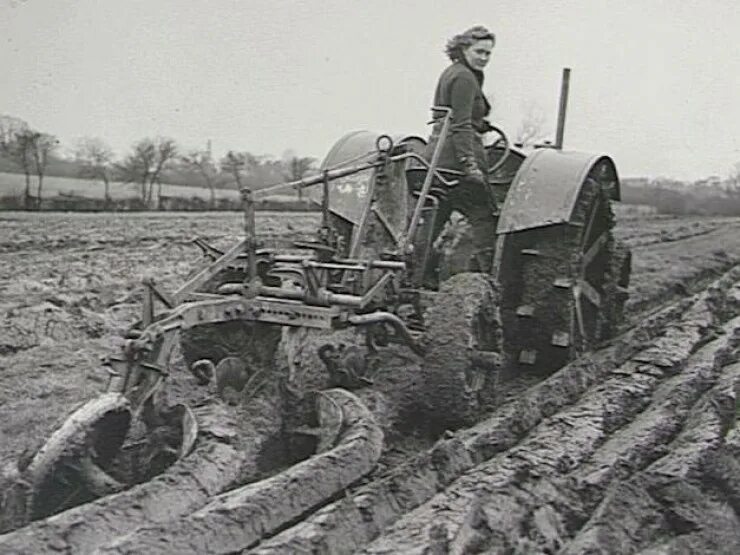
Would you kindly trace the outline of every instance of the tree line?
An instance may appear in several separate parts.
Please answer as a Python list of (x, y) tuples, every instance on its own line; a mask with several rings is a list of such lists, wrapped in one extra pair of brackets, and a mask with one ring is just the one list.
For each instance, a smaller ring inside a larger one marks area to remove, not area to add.
[(185, 149), (170, 137), (146, 137), (136, 141), (122, 158), (117, 158), (108, 144), (101, 138), (87, 137), (80, 140), (73, 146), (71, 158), (59, 155), (60, 142), (54, 135), (34, 129), (21, 119), (13, 116), (0, 115), (0, 171), (20, 171), (26, 176), (22, 204), (27, 209), (39, 209), (43, 198), (43, 182), (46, 175), (92, 179), (103, 182), (105, 205), (111, 204), (111, 187), (134, 184), (142, 204), (150, 207), (161, 206), (163, 183), (206, 188), (210, 194), (210, 208), (216, 205), (216, 189), (238, 189), (247, 184), (256, 189), (275, 183), (300, 179), (315, 170), (316, 162), (315, 158), (298, 156), (293, 150), (287, 150), (280, 159), (257, 155), (244, 151), (230, 150), (220, 159), (214, 158), (209, 148), (197, 149)]
[(717, 177), (697, 181), (690, 184), (675, 180), (663, 178), (652, 179), (642, 178), (625, 178), (621, 180), (621, 199), (624, 204), (644, 205), (653, 207), (656, 213), (669, 215), (724, 216), (740, 216), (740, 163), (737, 163), (729, 178), (722, 180)]

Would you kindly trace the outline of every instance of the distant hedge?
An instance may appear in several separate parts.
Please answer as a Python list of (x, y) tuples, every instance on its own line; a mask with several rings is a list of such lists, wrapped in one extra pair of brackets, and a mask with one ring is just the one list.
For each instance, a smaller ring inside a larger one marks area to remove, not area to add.
[[(241, 203), (236, 200), (225, 198), (216, 199), (214, 207), (204, 199), (194, 196), (189, 198), (183, 197), (161, 197), (157, 205), (153, 207), (147, 206), (140, 198), (111, 199), (107, 202), (103, 199), (64, 194), (43, 198), (39, 204), (34, 196), (30, 200), (34, 210), (49, 211), (71, 211), (90, 212), (113, 211), (121, 212), (132, 211), (235, 211), (242, 210)], [(256, 210), (309, 212), (321, 209), (316, 204), (308, 201), (266, 198), (255, 202)], [(0, 211), (19, 210), (27, 209), (22, 195), (0, 196)]]
[(683, 191), (654, 185), (636, 186), (622, 184), (621, 190), (622, 202), (628, 204), (635, 204), (653, 206), (658, 214), (677, 215), (724, 216), (740, 216), (740, 191), (735, 191), (717, 188), (713, 189), (693, 190), (689, 188)]

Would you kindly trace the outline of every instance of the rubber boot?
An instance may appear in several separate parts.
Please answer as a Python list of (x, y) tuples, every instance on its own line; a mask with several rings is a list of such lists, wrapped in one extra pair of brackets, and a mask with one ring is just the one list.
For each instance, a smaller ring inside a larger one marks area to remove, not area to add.
[(439, 274), (441, 259), (441, 252), (433, 248), (430, 250), (425, 268), (422, 285), (426, 289), (437, 291), (439, 288)]
[(488, 248), (476, 252), (474, 256), (477, 266), (477, 271), (487, 274), (491, 274), (495, 252), (495, 248)]

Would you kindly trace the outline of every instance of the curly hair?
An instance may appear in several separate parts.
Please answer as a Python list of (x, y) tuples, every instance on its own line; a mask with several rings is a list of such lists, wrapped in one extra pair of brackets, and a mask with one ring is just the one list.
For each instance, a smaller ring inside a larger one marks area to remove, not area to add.
[(446, 45), (445, 51), (450, 60), (454, 61), (458, 61), (462, 59), (464, 50), (479, 40), (492, 40), (495, 46), (495, 35), (484, 26), (477, 25), (449, 39)]

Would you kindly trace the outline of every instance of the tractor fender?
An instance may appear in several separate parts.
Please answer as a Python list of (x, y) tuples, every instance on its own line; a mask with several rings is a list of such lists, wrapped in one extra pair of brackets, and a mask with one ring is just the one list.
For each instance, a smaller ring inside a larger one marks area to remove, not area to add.
[[(370, 182), (374, 172), (373, 168), (334, 180), (330, 183), (329, 210), (356, 225), (362, 217)], [(373, 161), (377, 156), (376, 140), (383, 134), (377, 132), (365, 130), (358, 130), (346, 134), (334, 144), (322, 162), (320, 167), (321, 171), (342, 167), (347, 167)], [(391, 135), (394, 144), (409, 144), (412, 150), (420, 154), (424, 152), (425, 141), (419, 137), (411, 135)], [(308, 197), (313, 201), (320, 204), (322, 193), (321, 187), (313, 187), (308, 190)]]
[(539, 227), (570, 222), (579, 193), (587, 178), (595, 179), (609, 190), (612, 200), (620, 200), (620, 190), (616, 167), (612, 159), (605, 155), (597, 155), (586, 153), (543, 148), (535, 151), (526, 158), (517, 172), (505, 200), (498, 223), (497, 234), (509, 233)]

